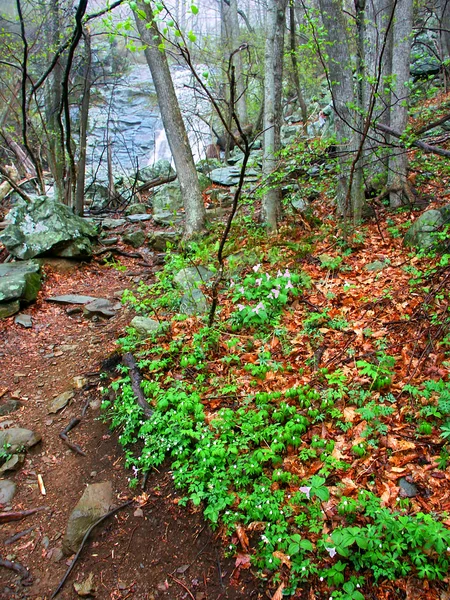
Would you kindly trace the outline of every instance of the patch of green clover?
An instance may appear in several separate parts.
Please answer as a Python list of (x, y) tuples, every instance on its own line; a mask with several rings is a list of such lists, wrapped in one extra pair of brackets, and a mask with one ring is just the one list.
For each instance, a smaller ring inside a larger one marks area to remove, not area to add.
[(283, 272), (279, 270), (275, 276), (261, 270), (261, 263), (252, 267), (253, 272), (248, 274), (241, 282), (232, 282), (231, 293), (236, 308), (230, 317), (235, 328), (259, 326), (268, 324), (276, 325), (283, 309), (293, 297), (297, 296), (302, 288), (309, 288), (311, 279), (305, 274), (292, 273), (287, 269)]

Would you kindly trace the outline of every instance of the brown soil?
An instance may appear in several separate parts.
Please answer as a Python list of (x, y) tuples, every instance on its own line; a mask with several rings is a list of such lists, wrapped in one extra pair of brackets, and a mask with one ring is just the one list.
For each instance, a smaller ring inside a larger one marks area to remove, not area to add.
[[(128, 259), (129, 269), (125, 273), (94, 263), (74, 266), (66, 261), (54, 261), (44, 268), (47, 276), (37, 302), (23, 311), (33, 316), (33, 328), (27, 329), (15, 324), (13, 317), (0, 323), (0, 384), (1, 404), (11, 398), (19, 399), (23, 405), (20, 409), (0, 419), (0, 428), (14, 425), (36, 430), (42, 434), (42, 442), (28, 452), (23, 469), (7, 477), (16, 481), (17, 491), (12, 507), (15, 511), (45, 506), (49, 509), (21, 520), (2, 525), (0, 535), (0, 555), (23, 565), (32, 573), (33, 583), (28, 587), (21, 585), (19, 575), (0, 566), (0, 598), (5, 600), (26, 599), (49, 599), (66, 571), (72, 557), (58, 558), (59, 551), (69, 514), (88, 483), (112, 481), (118, 506), (134, 496), (128, 485), (130, 474), (124, 467), (124, 457), (116, 441), (116, 437), (100, 419), (100, 379), (96, 375), (103, 360), (114, 351), (115, 341), (132, 317), (124, 307), (110, 320), (89, 320), (80, 315), (68, 316), (65, 306), (48, 303), (44, 300), (51, 295), (73, 293), (112, 298), (122, 290), (133, 285), (133, 277), (146, 278), (136, 274), (141, 268)], [(64, 600), (78, 598), (72, 583), (84, 581), (93, 572), (98, 599), (181, 599), (210, 600), (263, 597), (263, 592), (247, 570), (236, 574), (233, 561), (224, 558), (219, 540), (202, 519), (200, 511), (179, 507), (168, 469), (151, 475), (147, 487), (148, 499), (138, 513), (136, 503), (118, 512), (95, 529), (58, 597)], [(69, 406), (56, 415), (48, 414), (47, 405), (55, 396), (71, 388), (75, 376), (90, 374), (87, 387), (77, 391)], [(83, 406), (90, 403), (80, 425), (70, 432), (69, 438), (86, 452), (86, 457), (75, 454), (58, 436), (74, 416), (80, 416)], [(11, 545), (4, 546), (5, 539), (31, 527), (31, 531)], [(41, 495), (37, 480), (38, 473), (43, 477), (47, 495)]]

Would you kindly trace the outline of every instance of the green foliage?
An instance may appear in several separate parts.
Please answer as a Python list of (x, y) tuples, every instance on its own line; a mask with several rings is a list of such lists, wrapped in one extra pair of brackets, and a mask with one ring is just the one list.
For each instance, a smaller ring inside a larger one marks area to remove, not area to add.
[(261, 264), (253, 266), (253, 273), (248, 274), (241, 283), (235, 281), (232, 290), (232, 298), (237, 308), (232, 315), (232, 320), (236, 328), (247, 326), (249, 327), (268, 324), (275, 325), (284, 307), (288, 302), (290, 298), (299, 294), (301, 287), (310, 287), (309, 278), (303, 274), (290, 273), (287, 268), (283, 274), (280, 270), (275, 276), (261, 271)]
[(446, 576), (449, 566), (450, 533), (445, 526), (430, 515), (419, 513), (412, 515), (392, 511), (380, 505), (380, 500), (369, 491), (361, 490), (357, 500), (342, 497), (338, 511), (349, 521), (362, 517), (364, 524), (358, 525), (339, 526), (331, 533), (331, 539), (337, 554), (349, 561), (357, 571), (369, 569), (372, 573), (375, 579), (385, 578), (393, 580), (413, 573), (420, 578), (442, 579)]
[(380, 390), (378, 389), (388, 388), (391, 384), (393, 376), (393, 369), (395, 362), (394, 358), (383, 353), (383, 352), (377, 353), (377, 363), (371, 363), (364, 360), (356, 361), (356, 364), (359, 369), (361, 374), (367, 376), (372, 380), (371, 389)]

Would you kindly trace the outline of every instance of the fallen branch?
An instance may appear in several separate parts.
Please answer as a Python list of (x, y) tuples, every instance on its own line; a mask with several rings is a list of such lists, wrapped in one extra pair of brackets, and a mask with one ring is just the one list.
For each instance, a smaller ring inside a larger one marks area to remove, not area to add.
[(136, 362), (132, 354), (128, 352), (123, 357), (123, 364), (129, 368), (129, 373), (131, 381), (132, 388), (137, 400), (138, 405), (143, 409), (144, 414), (146, 418), (150, 418), (152, 416), (153, 412), (144, 396), (143, 392), (141, 388), (142, 377)]
[(27, 510), (12, 512), (0, 512), (0, 523), (7, 523), (13, 521), (18, 521), (29, 516), (41, 511), (48, 510), (48, 507), (45, 506)]
[(12, 570), (21, 575), (21, 584), (25, 586), (29, 586), (33, 584), (33, 579), (31, 574), (24, 566), (17, 562), (13, 562), (9, 560), (0, 557), (0, 566)]
[(17, 533), (13, 535), (8, 538), (3, 542), (5, 546), (10, 545), (14, 543), (23, 537), (27, 535), (32, 532), (35, 528), (36, 527), (31, 527), (27, 529)]
[(130, 258), (139, 258), (144, 261), (145, 266), (149, 267), (152, 266), (141, 253), (137, 252), (128, 252), (124, 251), (117, 247), (113, 246), (114, 247), (107, 247), (94, 253), (93, 256), (100, 256), (109, 252)]
[(144, 191), (146, 191), (150, 189), (173, 181), (176, 179), (177, 175), (176, 174), (171, 176), (165, 177), (159, 177), (148, 182), (146, 182), (137, 187), (136, 190), (137, 193)]
[(196, 600), (195, 599), (193, 595), (190, 591), (185, 585), (184, 583), (183, 583), (172, 575), (170, 573), (169, 576), (172, 579), (186, 591), (192, 600)]
[(70, 441), (67, 434), (81, 422), (80, 418), (77, 417), (72, 419), (66, 427), (60, 432), (59, 436), (67, 445), (71, 449), (76, 453), (82, 456), (86, 456), (86, 453), (82, 450), (80, 446)]
[(89, 536), (93, 529), (106, 519), (114, 514), (120, 510), (128, 506), (134, 502), (134, 500), (130, 500), (125, 503), (113, 509), (107, 513), (90, 526), (86, 532), (81, 543), (80, 547), (74, 557), (69, 567), (58, 585), (56, 589), (51, 596), (51, 600), (57, 596), (61, 590), (74, 567)]
[[(444, 149), (436, 146), (433, 146), (419, 140), (411, 141), (411, 145), (419, 148), (423, 150), (427, 153), (431, 153), (446, 157), (450, 157), (450, 151)], [(375, 126), (376, 129), (384, 133), (391, 135), (396, 138), (400, 139), (403, 134), (381, 123), (377, 123)], [(400, 142), (401, 147), (405, 147), (404, 143)]]

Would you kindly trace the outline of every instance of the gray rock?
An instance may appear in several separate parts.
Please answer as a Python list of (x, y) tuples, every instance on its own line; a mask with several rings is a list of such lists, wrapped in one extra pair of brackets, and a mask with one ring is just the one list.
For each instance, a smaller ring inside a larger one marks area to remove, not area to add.
[(61, 393), (49, 403), (48, 409), (48, 413), (51, 414), (56, 413), (66, 407), (70, 401), (74, 396), (74, 392), (72, 390)]
[(160, 323), (157, 321), (147, 317), (137, 316), (132, 319), (130, 326), (136, 329), (139, 334), (143, 336), (148, 336), (160, 329)]
[(32, 318), (30, 315), (21, 313), (15, 317), (14, 322), (24, 327), (25, 328), (31, 328), (32, 326)]
[(432, 209), (425, 212), (418, 218), (408, 230), (405, 235), (403, 242), (405, 246), (426, 250), (438, 246), (435, 234), (444, 223), (443, 217), (440, 211)]
[(415, 484), (408, 482), (406, 478), (401, 478), (398, 482), (400, 489), (399, 495), (403, 498), (412, 498), (418, 495), (418, 491), (417, 487)]
[(0, 235), (0, 240), (12, 255), (21, 259), (28, 259), (46, 253), (58, 256), (74, 258), (84, 258), (92, 255), (92, 244), (91, 239), (96, 237), (96, 229), (93, 223), (73, 214), (69, 207), (42, 195), (31, 203), (20, 202), (7, 214), (7, 219), (10, 223)]
[(378, 260), (372, 262), (365, 265), (364, 269), (367, 271), (371, 272), (375, 272), (383, 270), (387, 265), (387, 263), (383, 261)]
[(221, 219), (226, 215), (228, 211), (223, 207), (215, 207), (207, 209), (206, 208), (205, 214), (206, 212), (206, 217), (208, 221), (212, 221), (216, 220)]
[(162, 159), (154, 163), (154, 165), (148, 166), (138, 170), (138, 174), (137, 172), (136, 177), (140, 182), (146, 183), (158, 178), (164, 178), (174, 176), (175, 172), (171, 165), (171, 163), (167, 160)]
[[(237, 166), (231, 166), (229, 167), (223, 167), (215, 169), (211, 172), (209, 176), (213, 183), (226, 186), (230, 186), (237, 185), (239, 181), (240, 175), (240, 168)], [(250, 175), (250, 181), (253, 177), (257, 177), (257, 173), (249, 170), (246, 177), (246, 181), (249, 180), (247, 176)]]
[(14, 301), (5, 303), (0, 303), (0, 319), (3, 319), (13, 315), (14, 314), (20, 311), (20, 302), (17, 300)]
[(18, 262), (4, 263), (0, 264), (0, 303), (7, 303), (16, 300), (21, 300), (28, 302), (35, 300), (40, 289), (41, 283), (40, 264), (36, 261)]
[(118, 237), (108, 237), (110, 238), (101, 239), (100, 241), (102, 245), (106, 246), (110, 246), (114, 245), (118, 243), (119, 239)]
[(296, 210), (300, 212), (304, 212), (308, 210), (310, 206), (309, 202), (303, 198), (299, 197), (295, 198), (291, 201), (291, 203), (292, 207)]
[(25, 455), (21, 453), (19, 454), (13, 454), (0, 468), (0, 475), (9, 471), (16, 471), (21, 468), (25, 460)]
[(19, 409), (22, 406), (20, 402), (14, 399), (8, 399), (4, 404), (0, 405), (0, 416), (4, 416), (10, 414), (15, 411)]
[(285, 125), (281, 127), (280, 132), (281, 144), (286, 145), (291, 142), (299, 135), (303, 132), (303, 125), (294, 125)]
[(181, 222), (183, 217), (179, 214), (168, 211), (163, 211), (160, 213), (154, 213), (153, 217), (155, 224), (159, 225), (172, 226)]
[(41, 439), (41, 435), (28, 429), (20, 428), (12, 428), (0, 432), (0, 448), (6, 447), (9, 452), (13, 453), (22, 448), (29, 448), (37, 444)]
[(116, 311), (115, 306), (107, 299), (98, 298), (84, 305), (83, 311), (85, 315), (89, 317), (96, 315), (109, 318), (114, 316)]
[(181, 238), (181, 233), (176, 231), (154, 231), (148, 241), (148, 245), (153, 249), (160, 251), (165, 251), (168, 243), (172, 245), (177, 245)]
[(72, 294), (65, 295), (57, 296), (46, 298), (46, 302), (52, 302), (60, 304), (78, 304), (83, 305), (92, 302), (98, 298), (88, 296)]
[(77, 552), (84, 536), (90, 526), (109, 511), (113, 504), (113, 494), (111, 482), (89, 484), (72, 512), (69, 518), (62, 548), (65, 555)]
[(201, 266), (196, 267), (188, 267), (180, 270), (174, 277), (174, 284), (180, 288), (187, 291), (198, 288), (198, 286), (207, 282), (214, 276), (213, 272)]
[(208, 307), (208, 303), (206, 298), (202, 291), (198, 289), (193, 289), (183, 295), (180, 305), (180, 313), (188, 315), (194, 315), (203, 314), (207, 311)]
[(16, 492), (16, 485), (13, 481), (5, 479), (6, 480), (0, 480), (0, 504), (6, 505), (10, 503), (14, 496)]
[(135, 214), (133, 215), (129, 215), (127, 218), (128, 221), (132, 223), (147, 221), (153, 219), (152, 215), (148, 214)]
[(126, 219), (118, 219), (106, 218), (102, 220), (102, 227), (105, 229), (114, 229), (119, 227), (125, 225), (126, 221)]
[(173, 182), (161, 186), (152, 198), (153, 216), (168, 212), (174, 214), (183, 207), (183, 203), (180, 186), (178, 182)]
[(130, 245), (134, 248), (138, 248), (142, 246), (145, 242), (146, 238), (146, 233), (141, 230), (136, 231), (132, 231), (127, 233), (122, 236), (122, 241), (126, 244)]
[(126, 216), (130, 215), (147, 214), (147, 207), (145, 204), (139, 203), (135, 203), (128, 206), (125, 212)]

